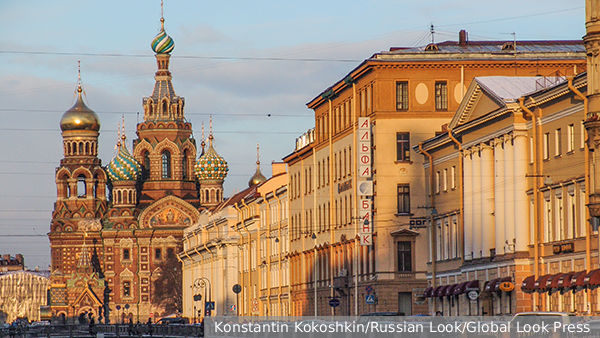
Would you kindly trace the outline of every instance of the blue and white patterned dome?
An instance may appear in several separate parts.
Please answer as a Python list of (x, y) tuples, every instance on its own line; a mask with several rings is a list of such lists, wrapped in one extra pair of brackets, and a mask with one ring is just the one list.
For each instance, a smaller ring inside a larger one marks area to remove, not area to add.
[(140, 175), (141, 169), (139, 164), (128, 151), (125, 144), (125, 137), (123, 137), (121, 142), (118, 143), (119, 150), (117, 154), (109, 163), (107, 167), (107, 173), (111, 180), (116, 181), (136, 181)]
[(154, 52), (158, 54), (168, 54), (172, 52), (174, 48), (174, 42), (172, 38), (167, 34), (164, 28), (164, 20), (165, 19), (161, 18), (161, 30), (156, 37), (152, 40), (151, 47)]

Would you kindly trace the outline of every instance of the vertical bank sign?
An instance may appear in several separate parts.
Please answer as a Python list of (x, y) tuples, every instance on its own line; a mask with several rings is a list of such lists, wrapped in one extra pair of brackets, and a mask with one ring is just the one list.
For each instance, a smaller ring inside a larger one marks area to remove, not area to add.
[(364, 246), (370, 246), (373, 244), (372, 217), (372, 199), (373, 193), (372, 170), (372, 139), (370, 118), (360, 117), (358, 119), (358, 178), (357, 191), (359, 198), (357, 198), (359, 215), (360, 218), (359, 231), (360, 244)]

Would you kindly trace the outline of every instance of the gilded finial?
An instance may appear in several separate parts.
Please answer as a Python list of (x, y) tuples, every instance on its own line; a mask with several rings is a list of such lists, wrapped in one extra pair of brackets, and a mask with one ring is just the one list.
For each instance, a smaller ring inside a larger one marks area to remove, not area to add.
[(212, 120), (212, 115), (210, 115), (209, 124), (209, 138), (208, 136), (209, 142), (209, 147), (212, 147), (213, 137)]
[(126, 132), (124, 124), (124, 113), (122, 116), (122, 121), (121, 127), (122, 129), (121, 138), (123, 141), (123, 145), (126, 138)]
[(81, 61), (78, 61), (78, 79), (77, 88), (77, 92), (80, 93), (82, 92), (82, 86), (81, 73), (81, 69), (80, 65)]
[(256, 164), (259, 165), (260, 165), (260, 161), (259, 148), (259, 144), (257, 141), (257, 159)]

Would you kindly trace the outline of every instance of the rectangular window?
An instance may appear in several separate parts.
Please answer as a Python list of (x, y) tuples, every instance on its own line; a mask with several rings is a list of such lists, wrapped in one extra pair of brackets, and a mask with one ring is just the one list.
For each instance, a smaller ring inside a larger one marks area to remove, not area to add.
[(155, 260), (159, 260), (163, 259), (160, 257), (162, 257), (162, 253), (160, 248), (156, 248), (158, 249), (155, 249)]
[(543, 158), (544, 160), (548, 160), (550, 156), (549, 146), (550, 138), (549, 133), (545, 133), (543, 139)]
[(581, 133), (580, 134), (580, 148), (583, 149), (585, 148), (585, 138), (586, 132), (584, 124), (584, 120), (581, 121), (580, 129)]
[(399, 272), (408, 272), (412, 271), (412, 257), (411, 242), (405, 241), (407, 242), (397, 242), (398, 269)]
[(172, 248), (168, 248), (167, 251), (167, 258), (173, 258), (174, 253), (174, 249)]
[(130, 253), (129, 249), (123, 249), (123, 259), (125, 260), (129, 260), (130, 258)]
[(457, 167), (453, 166), (451, 168), (451, 188), (452, 190), (456, 189), (456, 168)]
[(396, 90), (397, 106), (397, 110), (408, 110), (408, 82), (406, 81), (396, 82)]
[(442, 181), (443, 187), (443, 191), (447, 191), (448, 190), (448, 186), (447, 182), (448, 178), (448, 169), (444, 169), (443, 174)]
[(397, 135), (397, 161), (410, 161), (410, 148), (409, 133), (404, 133), (398, 132)]
[(439, 194), (440, 192), (440, 171), (436, 172), (435, 181), (436, 186), (435, 189), (436, 194)]
[(559, 128), (555, 130), (555, 156), (560, 156), (562, 153), (562, 145), (561, 132), (561, 128)]
[(574, 124), (570, 124), (568, 127), (567, 131), (568, 143), (567, 145), (568, 147), (567, 151), (570, 152), (574, 151), (575, 147), (574, 127)]
[(447, 110), (448, 108), (447, 103), (448, 105), (447, 92), (447, 83), (445, 82), (436, 82), (435, 85), (435, 106), (436, 110)]
[(124, 297), (130, 297), (131, 295), (131, 293), (130, 282), (123, 282), (123, 293)]
[(399, 184), (397, 188), (398, 188), (397, 195), (397, 213), (400, 214), (410, 214), (410, 189), (409, 185), (403, 184)]

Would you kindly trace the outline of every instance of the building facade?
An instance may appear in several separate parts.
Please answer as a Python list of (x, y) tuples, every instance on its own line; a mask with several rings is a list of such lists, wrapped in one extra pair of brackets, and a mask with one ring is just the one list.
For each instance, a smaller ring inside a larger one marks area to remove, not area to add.
[[(458, 42), (445, 42), (418, 48), (393, 48), (388, 51), (375, 54), (307, 104), (315, 112), (315, 128), (297, 140), (294, 152), (283, 158), (289, 166), (292, 310), (294, 315), (352, 315), (373, 312), (391, 311), (407, 314), (424, 314), (430, 311), (422, 295), (433, 280), (426, 278), (429, 270), (427, 260), (428, 234), (425, 228), (433, 209), (422, 170), (425, 159), (415, 154), (410, 147), (435, 135), (438, 127), (450, 121), (460, 104), (472, 79), (478, 76), (495, 75), (518, 76), (580, 73), (586, 67), (583, 44), (577, 41), (526, 41), (514, 43), (468, 41), (466, 32), (462, 31)], [(448, 251), (448, 259), (463, 260), (463, 251), (456, 249)], [(331, 298), (339, 299), (339, 308), (328, 305)]]
[(184, 111), (185, 99), (175, 93), (169, 68), (170, 55), (174, 47), (173, 40), (167, 35), (161, 17), (161, 31), (152, 42), (158, 68), (155, 74), (155, 86), (150, 96), (143, 98), (144, 120), (138, 124), (132, 152), (128, 151), (124, 128), (120, 135), (117, 155), (104, 167), (98, 157), (99, 117), (83, 102), (81, 81), (79, 81), (76, 104), (64, 114), (60, 123), (63, 139), (64, 156), (56, 170), (57, 199), (55, 203), (49, 235), (52, 259), (51, 290), (51, 306), (53, 316), (76, 317), (85, 312), (112, 322), (129, 320), (145, 322), (150, 317), (157, 318), (169, 314), (154, 298), (154, 283), (162, 274), (161, 264), (181, 251), (184, 229), (199, 222), (201, 209), (219, 204), (223, 197), (223, 181), (228, 169), (225, 160), (211, 161), (214, 151), (212, 129), (209, 137), (210, 149), (196, 161), (196, 143), (192, 135), (192, 125), (185, 120)]

